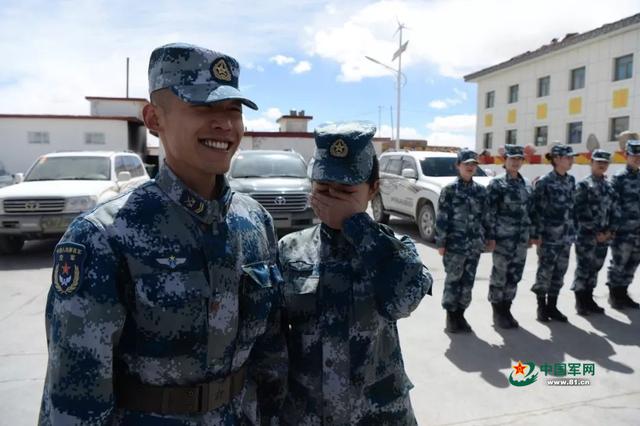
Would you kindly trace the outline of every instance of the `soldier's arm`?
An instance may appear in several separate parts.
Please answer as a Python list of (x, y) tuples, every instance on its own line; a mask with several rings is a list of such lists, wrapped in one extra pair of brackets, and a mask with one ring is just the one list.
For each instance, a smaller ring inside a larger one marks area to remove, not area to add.
[(104, 234), (96, 225), (83, 218), (74, 220), (67, 232), (56, 246), (52, 282), (46, 309), (46, 327), (49, 355), (39, 421), (39, 425), (101, 425), (112, 424), (112, 416), (115, 409), (113, 386), (114, 348), (117, 344), (125, 321), (125, 310), (118, 288), (118, 261)]
[(377, 223), (367, 213), (359, 213), (346, 220), (343, 226), (343, 233), (346, 239), (356, 248), (358, 255), (362, 261), (366, 278), (372, 282), (377, 306), (380, 313), (389, 319), (394, 320), (408, 316), (418, 305), (425, 294), (430, 293), (432, 282), (432, 276), (423, 264), (411, 239), (405, 236), (398, 240), (391, 229)]
[(596, 227), (589, 202), (589, 188), (585, 181), (578, 183), (575, 194), (575, 206), (574, 208), (576, 221), (576, 225), (579, 225), (590, 231), (594, 232), (596, 231)]
[(613, 233), (617, 232), (621, 225), (623, 218), (623, 213), (621, 205), (622, 200), (623, 188), (623, 184), (622, 180), (619, 175), (614, 175), (611, 182), (613, 190), (613, 195), (612, 208), (610, 222), (610, 228)]
[(542, 224), (542, 213), (544, 210), (544, 198), (545, 194), (544, 181), (538, 180), (535, 185), (533, 191), (533, 197), (530, 214), (531, 219), (530, 240), (539, 240)]
[(500, 197), (501, 195), (499, 186), (494, 178), (489, 184), (487, 188), (487, 194), (485, 208), (485, 236), (486, 240), (495, 240), (496, 232), (498, 207), (500, 202)]
[(446, 248), (447, 234), (451, 218), (450, 205), (449, 189), (446, 186), (441, 192), (438, 203), (438, 210), (436, 220), (436, 235), (435, 240), (436, 244), (436, 248), (440, 249), (442, 248)]
[(257, 386), (257, 394), (261, 425), (269, 425), (275, 422), (285, 397), (288, 367), (288, 356), (282, 322), (283, 308), (283, 280), (277, 262), (277, 240), (272, 220), (269, 214), (265, 212), (265, 220), (270, 260), (269, 273), (273, 289), (271, 302), (272, 306), (268, 318), (265, 333), (256, 339), (249, 361), (252, 374)]

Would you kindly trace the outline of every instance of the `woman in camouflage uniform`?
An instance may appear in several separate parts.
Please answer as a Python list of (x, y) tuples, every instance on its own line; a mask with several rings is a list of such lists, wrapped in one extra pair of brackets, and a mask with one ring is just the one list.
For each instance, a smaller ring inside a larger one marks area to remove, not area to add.
[(405, 373), (396, 324), (396, 320), (408, 316), (430, 290), (432, 278), (422, 263), (412, 241), (408, 237), (396, 238), (391, 229), (374, 221), (364, 212), (378, 188), (378, 166), (371, 140), (376, 128), (368, 123), (338, 123), (316, 129), (315, 136), (317, 146), (312, 174), (313, 183), (312, 206), (323, 224), (283, 237), (279, 244), (279, 259), (285, 281), (285, 330), (290, 358), (289, 387), (280, 419), (284, 425), (416, 425), (408, 391), (413, 387)]

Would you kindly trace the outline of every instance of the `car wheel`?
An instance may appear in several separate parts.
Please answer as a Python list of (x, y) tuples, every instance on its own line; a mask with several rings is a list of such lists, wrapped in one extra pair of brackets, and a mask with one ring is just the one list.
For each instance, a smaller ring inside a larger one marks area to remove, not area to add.
[(384, 213), (384, 208), (381, 196), (378, 194), (372, 199), (371, 204), (373, 215), (374, 220), (379, 223), (387, 224), (389, 220), (389, 215)]
[(0, 236), (0, 254), (15, 254), (19, 252), (22, 248), (24, 246), (25, 240), (24, 238), (17, 236)]
[(433, 208), (431, 204), (427, 203), (420, 208), (418, 216), (417, 224), (419, 231), (420, 235), (424, 240), (428, 242), (432, 242), (435, 238), (435, 213)]

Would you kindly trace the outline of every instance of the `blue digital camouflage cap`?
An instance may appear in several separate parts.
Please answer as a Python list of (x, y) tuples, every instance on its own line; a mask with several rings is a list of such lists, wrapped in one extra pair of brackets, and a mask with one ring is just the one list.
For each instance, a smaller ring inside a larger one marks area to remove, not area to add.
[(626, 153), (629, 155), (634, 155), (632, 156), (640, 155), (640, 140), (628, 140), (626, 146)]
[(592, 152), (591, 156), (591, 160), (594, 161), (610, 162), (611, 157), (610, 153), (602, 149), (597, 149)]
[(257, 105), (238, 90), (240, 67), (235, 59), (227, 55), (189, 44), (179, 43), (172, 43), (157, 48), (151, 53), (148, 72), (150, 94), (157, 90), (168, 88), (183, 101), (192, 104), (208, 104), (228, 100), (238, 100), (250, 108), (257, 110)]
[(574, 153), (574, 152), (572, 147), (564, 144), (557, 144), (552, 147), (550, 152), (550, 156), (554, 157), (557, 156), (575, 156), (579, 154)]
[(478, 163), (478, 154), (474, 151), (466, 148), (462, 148), (457, 154), (457, 161), (460, 163), (472, 163), (470, 162)]
[(371, 174), (373, 166), (373, 159), (376, 154), (372, 142), (376, 129), (372, 123), (363, 121), (355, 121), (351, 122), (327, 123), (316, 128), (314, 132), (316, 147), (312, 172), (312, 180), (341, 183), (348, 185), (356, 185), (367, 181)]
[(514, 158), (518, 157), (520, 158), (524, 158), (524, 148), (525, 147), (511, 144), (506, 144), (504, 147), (504, 156), (508, 158)]

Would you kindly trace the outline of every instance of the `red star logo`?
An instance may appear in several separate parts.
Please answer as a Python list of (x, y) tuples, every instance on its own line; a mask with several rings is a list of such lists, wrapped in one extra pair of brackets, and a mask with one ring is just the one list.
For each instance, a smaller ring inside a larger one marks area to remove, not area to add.
[(526, 366), (521, 363), (523, 362), (519, 361), (518, 363), (519, 364), (512, 367), (515, 371), (515, 374), (525, 374), (525, 370)]
[(65, 263), (62, 268), (63, 274), (66, 275), (69, 273), (70, 269), (71, 269), (69, 265), (65, 262)]

